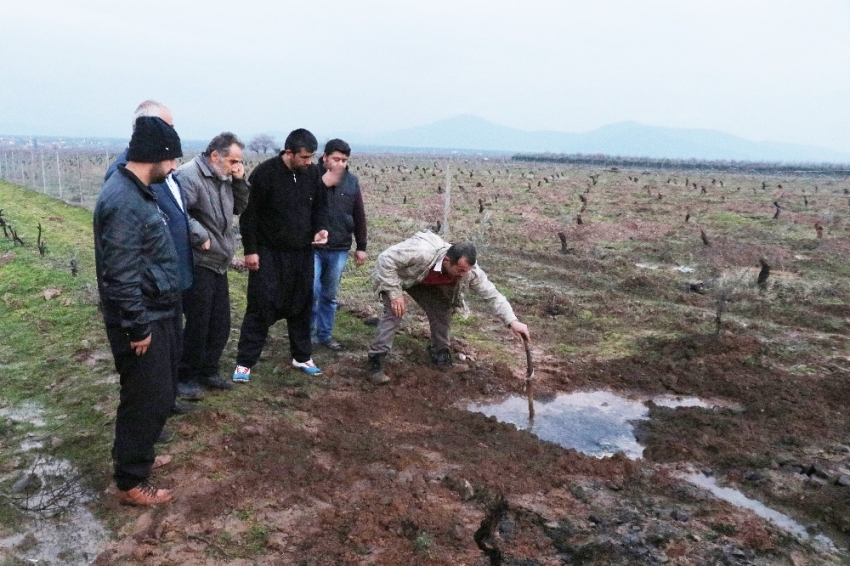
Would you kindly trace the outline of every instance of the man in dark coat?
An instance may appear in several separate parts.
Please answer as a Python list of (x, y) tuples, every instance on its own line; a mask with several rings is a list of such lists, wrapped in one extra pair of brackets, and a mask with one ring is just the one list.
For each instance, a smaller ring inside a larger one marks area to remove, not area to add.
[(312, 161), (318, 146), (315, 136), (304, 128), (290, 132), (281, 154), (258, 165), (249, 178), (251, 194), (247, 207), (240, 218), (240, 230), (245, 254), (244, 263), (249, 272), (246, 312), (242, 323), (233, 382), (249, 382), (251, 368), (258, 362), (271, 325), (282, 318), (286, 318), (293, 367), (313, 377), (322, 373), (312, 360), (310, 326), (313, 292), (313, 247), (328, 242), (326, 190), (340, 181), (344, 167), (334, 167), (321, 175)]
[(332, 351), (340, 351), (344, 348), (332, 335), (337, 307), (337, 294), (352, 242), (356, 240), (355, 263), (359, 266), (366, 262), (367, 230), (365, 212), (358, 177), (348, 170), (348, 162), (351, 152), (349, 144), (340, 139), (332, 139), (326, 143), (319, 167), (321, 173), (335, 165), (346, 168), (342, 179), (337, 186), (327, 188), (329, 235), (327, 244), (316, 246), (314, 254), (314, 296), (312, 320), (316, 343)]
[[(185, 199), (180, 187), (171, 174), (163, 182), (151, 184), (151, 188), (156, 196), (158, 205), (165, 215), (167, 224), (178, 256), (178, 266), (181, 292), (190, 288), (193, 282), (193, 257), (190, 243), (189, 218), (185, 209)], [(154, 100), (146, 100), (139, 105), (134, 113), (134, 121), (140, 117), (147, 116), (159, 117), (173, 127), (174, 126), (172, 114), (166, 106)], [(128, 148), (126, 148), (109, 167), (104, 179), (104, 183), (116, 172), (119, 165), (126, 165)], [(175, 404), (172, 410), (172, 414), (186, 414), (195, 409), (191, 404), (180, 401), (175, 394)], [(200, 400), (203, 396), (199, 387), (182, 396), (190, 400)], [(177, 308), (175, 316), (182, 328), (182, 302)], [(171, 435), (166, 429), (163, 433), (163, 441)], [(175, 392), (177, 392), (177, 383), (175, 383)]]
[(146, 482), (151, 470), (168, 462), (171, 457), (155, 457), (154, 446), (174, 405), (174, 382), (177, 378), (179, 329), (175, 314), (181, 291), (177, 254), (162, 211), (150, 185), (163, 182), (176, 167), (176, 158), (183, 156), (180, 141), (175, 129), (159, 117), (141, 117), (136, 120), (127, 155), (127, 164), (118, 166), (116, 172), (104, 183), (94, 211), (94, 240), (97, 278), (103, 316), (121, 387), (112, 455), (119, 500), (123, 503), (137, 505), (153, 505), (172, 501), (171, 490), (159, 489)]

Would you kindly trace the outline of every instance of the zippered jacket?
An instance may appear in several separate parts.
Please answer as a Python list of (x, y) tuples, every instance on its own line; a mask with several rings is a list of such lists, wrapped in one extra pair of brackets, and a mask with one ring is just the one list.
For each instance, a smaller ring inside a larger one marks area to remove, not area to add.
[[(391, 300), (401, 296), (403, 291), (421, 282), (435, 266), (442, 262), (451, 244), (429, 231), (422, 231), (410, 238), (386, 249), (377, 258), (376, 263), (371, 279), (373, 290), (378, 294), (386, 292)], [(493, 314), (508, 326), (517, 319), (508, 300), (501, 294), (477, 263), (455, 286), (452, 301), (455, 311), (467, 317), (468, 308), (464, 300), (467, 292), (471, 289), (488, 303)]]
[[(326, 193), (328, 212), (328, 243), (315, 248), (336, 251), (349, 251), (353, 240), (356, 241), (356, 251), (366, 251), (367, 243), (367, 230), (364, 203), (357, 176), (347, 170), (338, 186), (326, 188)], [(326, 171), (321, 160), (318, 166), (320, 177)]]
[(240, 230), (245, 255), (257, 254), (259, 246), (278, 251), (291, 251), (311, 249), (314, 235), (328, 227), (328, 214), (326, 200), (326, 187), (322, 181), (316, 165), (311, 165), (301, 171), (290, 170), (283, 161), (282, 153), (259, 164), (249, 176), (251, 195), (246, 209), (240, 217)]
[[(185, 207), (189, 216), (189, 225), (195, 265), (206, 268), (221, 274), (226, 273), (236, 250), (236, 242), (234, 232), (234, 216), (242, 213), (248, 205), (250, 187), (244, 179), (229, 178), (221, 179), (202, 154), (177, 169), (174, 176), (183, 191)], [(200, 246), (210, 239), (210, 248), (204, 251)]]
[[(172, 236), (178, 258), (178, 269), (180, 276), (180, 284), (183, 291), (191, 287), (193, 280), (193, 261), (188, 223), (189, 219), (183, 208), (178, 203), (167, 181), (150, 185), (150, 186), (157, 199), (157, 204), (166, 216), (166, 221)], [(105, 176), (104, 182), (110, 178), (117, 170), (118, 166), (127, 164), (126, 158), (129, 148), (126, 148), (109, 167)], [(176, 182), (171, 175), (170, 182), (174, 183), (180, 195), (181, 202), (185, 202), (185, 197)]]
[(177, 254), (163, 213), (157, 205), (155, 193), (121, 164), (115, 173), (104, 183), (95, 208), (93, 222), (97, 280), (104, 320), (108, 328), (120, 327), (126, 330), (131, 341), (144, 340), (150, 333), (150, 321), (165, 319), (174, 315), (175, 305), (181, 293)]

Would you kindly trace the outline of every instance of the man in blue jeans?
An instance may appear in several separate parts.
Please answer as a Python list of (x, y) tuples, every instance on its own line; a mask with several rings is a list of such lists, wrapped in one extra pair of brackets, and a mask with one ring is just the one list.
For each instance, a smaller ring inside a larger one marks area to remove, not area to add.
[(340, 139), (333, 139), (327, 142), (319, 167), (322, 174), (328, 169), (344, 167), (343, 179), (336, 185), (326, 189), (329, 221), (328, 228), (328, 243), (314, 248), (314, 300), (312, 312), (312, 325), (316, 343), (332, 351), (341, 351), (343, 347), (332, 335), (337, 307), (337, 293), (353, 238), (356, 243), (355, 260), (357, 266), (363, 265), (366, 260), (367, 232), (365, 212), (358, 178), (348, 170), (347, 166), (351, 151), (349, 144)]

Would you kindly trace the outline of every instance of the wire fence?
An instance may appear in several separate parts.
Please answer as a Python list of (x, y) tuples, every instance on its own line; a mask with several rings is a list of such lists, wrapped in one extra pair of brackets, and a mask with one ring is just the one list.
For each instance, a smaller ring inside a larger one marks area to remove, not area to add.
[[(0, 150), (0, 179), (19, 185), (74, 205), (93, 210), (104, 181), (104, 177), (110, 165), (121, 152), (113, 149), (95, 150), (76, 148), (22, 148)], [(260, 162), (272, 156), (245, 152), (244, 162), (247, 174)], [(178, 161), (179, 165), (191, 159), (198, 153), (189, 151)]]
[(118, 152), (106, 150), (100, 151), (77, 149), (51, 149), (32, 148), (28, 149), (4, 149), (0, 155), (0, 176), (3, 180), (23, 186), (44, 194), (87, 209), (93, 209), (109, 164), (117, 157)]

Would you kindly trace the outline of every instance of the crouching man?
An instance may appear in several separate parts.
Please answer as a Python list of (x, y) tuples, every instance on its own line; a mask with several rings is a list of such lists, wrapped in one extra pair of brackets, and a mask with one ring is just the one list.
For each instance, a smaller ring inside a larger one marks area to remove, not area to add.
[(369, 378), (373, 384), (386, 384), (390, 378), (383, 372), (383, 360), (391, 350), (394, 337), (407, 309), (405, 292), (410, 295), (425, 312), (428, 318), (431, 336), (429, 350), (432, 363), (439, 367), (447, 367), (453, 364), (450, 348), (450, 329), (452, 312), (456, 309), (465, 309), (464, 296), (470, 288), (488, 302), (494, 315), (501, 319), (515, 334), (526, 340), (530, 339), (528, 327), (517, 319), (509, 302), (492, 284), (483, 270), (476, 265), (477, 254), (474, 246), (469, 243), (449, 244), (433, 233), (425, 231), (387, 249), (378, 256), (372, 278), (373, 289), (383, 301), (384, 311), (368, 354)]

